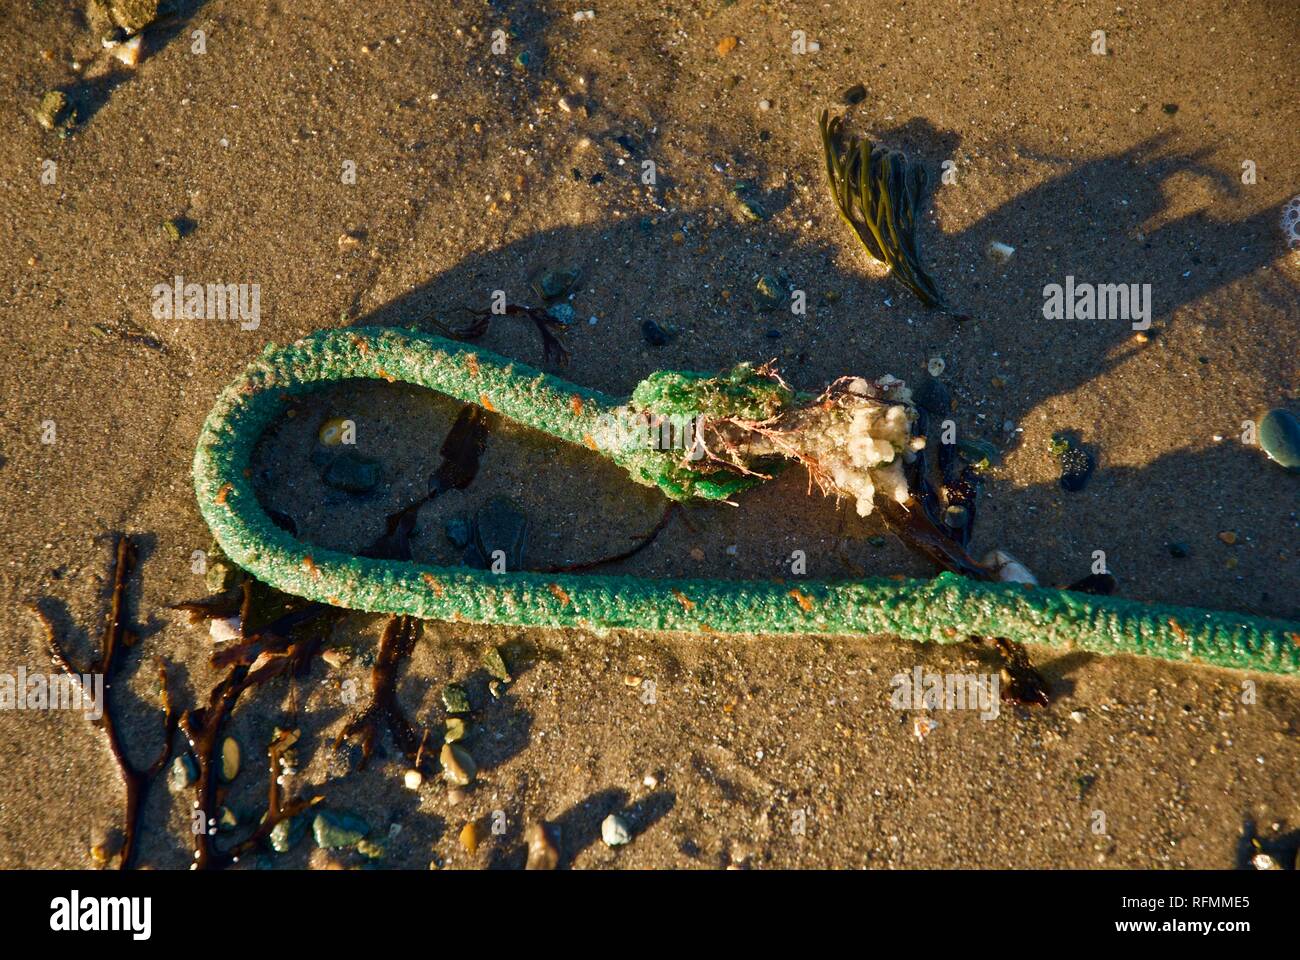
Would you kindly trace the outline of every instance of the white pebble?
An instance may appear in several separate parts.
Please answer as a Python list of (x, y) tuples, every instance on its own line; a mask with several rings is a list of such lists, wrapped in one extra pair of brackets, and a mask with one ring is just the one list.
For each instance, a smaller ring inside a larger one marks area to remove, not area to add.
[(611, 814), (604, 819), (601, 825), (602, 840), (609, 846), (620, 846), (629, 843), (632, 838), (626, 822), (616, 814)]
[(242, 638), (242, 628), (239, 616), (229, 618), (215, 619), (210, 622), (209, 629), (210, 639), (218, 643)]

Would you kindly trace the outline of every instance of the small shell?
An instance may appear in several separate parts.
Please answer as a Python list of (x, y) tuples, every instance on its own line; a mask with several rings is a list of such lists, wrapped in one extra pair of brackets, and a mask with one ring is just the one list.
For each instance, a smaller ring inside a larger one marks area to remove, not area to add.
[(1032, 572), (1013, 556), (1004, 550), (997, 549), (986, 554), (982, 561), (983, 565), (994, 571), (1001, 582), (1009, 582), (1020, 583), (1037, 586), (1038, 582)]

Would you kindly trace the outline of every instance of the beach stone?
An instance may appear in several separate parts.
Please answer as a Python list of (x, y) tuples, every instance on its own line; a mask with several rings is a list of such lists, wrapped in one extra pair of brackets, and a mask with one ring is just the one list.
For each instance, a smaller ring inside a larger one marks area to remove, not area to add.
[(159, 0), (110, 0), (110, 8), (113, 19), (117, 24), (130, 33), (136, 33), (145, 28), (157, 18), (159, 10)]
[(1261, 447), (1270, 458), (1288, 471), (1295, 472), (1300, 471), (1300, 421), (1289, 410), (1278, 408), (1270, 411), (1260, 420), (1258, 428), (1258, 439)]
[(447, 520), (444, 528), (445, 534), (450, 542), (455, 546), (463, 549), (469, 544), (472, 534), (472, 522), (462, 517), (454, 517)]
[(632, 838), (630, 830), (625, 820), (616, 814), (609, 814), (601, 824), (601, 832), (603, 841), (609, 846), (619, 846), (629, 844)]
[(476, 777), (478, 767), (469, 751), (457, 743), (445, 743), (440, 754), (440, 760), (443, 770), (444, 779), (450, 784), (461, 787), (470, 785)]
[(934, 376), (923, 375), (917, 382), (913, 389), (913, 403), (930, 414), (937, 417), (947, 416), (951, 409), (951, 398), (950, 393), (946, 386)]
[(546, 312), (550, 318), (559, 323), (567, 325), (573, 322), (576, 316), (574, 308), (569, 303), (557, 303), (548, 307)]
[(861, 102), (866, 98), (867, 92), (865, 87), (861, 82), (848, 88), (842, 93), (841, 98), (842, 103), (847, 106), (852, 106)]
[(652, 346), (661, 347), (667, 345), (674, 338), (674, 334), (664, 328), (654, 320), (648, 319), (642, 323), (641, 328), (643, 339)]
[(457, 717), (452, 717), (447, 720), (444, 735), (444, 743), (451, 743), (458, 742), (465, 739), (469, 732), (469, 727), (464, 719)]
[(343, 417), (334, 417), (326, 420), (319, 428), (317, 438), (320, 444), (331, 447), (340, 445), (351, 431), (348, 426), (349, 420)]
[(368, 493), (378, 486), (381, 478), (381, 470), (379, 462), (350, 450), (346, 450), (335, 457), (326, 469), (323, 479), (326, 484), (336, 489), (353, 494)]
[(528, 854), (525, 869), (530, 870), (553, 870), (557, 868), (559, 860), (559, 850), (551, 840), (544, 824), (535, 822), (529, 824), (525, 831), (524, 838), (527, 844)]
[(272, 848), (275, 852), (283, 854), (288, 852), (301, 841), (307, 830), (307, 820), (301, 816), (296, 816), (281, 820), (272, 828), (269, 839)]
[(978, 439), (974, 440), (958, 441), (958, 453), (975, 467), (985, 462), (990, 466), (995, 465), (999, 462), (1000, 456), (998, 448), (988, 441)]
[(240, 750), (238, 742), (233, 737), (226, 737), (222, 744), (221, 751), (220, 771), (221, 779), (227, 783), (234, 780), (240, 770)]
[(495, 560), (494, 553), (502, 551), (506, 572), (522, 570), (527, 531), (527, 518), (509, 499), (495, 496), (476, 512), (473, 524), (474, 535), (464, 555), (464, 564), (480, 569), (491, 569)]
[(338, 849), (355, 846), (359, 842), (369, 833), (369, 826), (364, 819), (354, 814), (343, 812), (322, 811), (315, 816), (312, 826), (313, 834), (317, 846), (323, 849)]
[(568, 293), (577, 283), (581, 274), (577, 268), (570, 269), (560, 268), (558, 269), (548, 269), (542, 272), (531, 284), (535, 292), (544, 300), (548, 301), (557, 299)]
[(1167, 544), (1168, 551), (1171, 557), (1179, 559), (1185, 558), (1190, 555), (1190, 548), (1188, 544), (1179, 541), (1175, 541)]
[(196, 763), (188, 753), (182, 753), (176, 757), (171, 766), (168, 781), (169, 791), (173, 793), (181, 793), (197, 779), (199, 771)]
[(771, 275), (763, 275), (758, 281), (755, 288), (756, 296), (756, 306), (761, 310), (772, 310), (784, 299), (784, 286), (779, 279)]
[(495, 646), (490, 646), (484, 651), (482, 662), (485, 668), (491, 676), (504, 682), (510, 682), (512, 678), (499, 648)]
[(454, 714), (468, 713), (470, 709), (468, 696), (464, 688), (456, 684), (448, 684), (442, 692), (442, 699), (445, 707), (449, 713)]

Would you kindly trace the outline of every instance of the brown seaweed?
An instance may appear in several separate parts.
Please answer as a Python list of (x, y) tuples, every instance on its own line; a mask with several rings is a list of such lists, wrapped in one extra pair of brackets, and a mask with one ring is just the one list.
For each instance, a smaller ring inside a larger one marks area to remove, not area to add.
[(33, 608), (45, 630), (47, 643), (53, 663), (67, 674), (77, 679), (84, 674), (96, 673), (103, 676), (105, 702), (97, 724), (103, 729), (112, 755), (120, 771), (126, 796), (122, 846), (118, 869), (128, 869), (134, 861), (140, 816), (149, 787), (170, 759), (173, 737), (177, 724), (168, 689), (166, 663), (159, 658), (157, 665), (163, 713), (162, 722), (164, 742), (158, 757), (145, 768), (136, 767), (126, 755), (118, 729), (110, 693), (123, 665), (123, 653), (136, 642), (136, 636), (127, 625), (125, 592), (128, 579), (136, 563), (136, 547), (129, 535), (123, 534), (117, 538), (114, 551), (113, 580), (109, 610), (100, 643), (98, 660), (87, 670), (78, 670), (58, 640), (53, 624), (42, 610)]

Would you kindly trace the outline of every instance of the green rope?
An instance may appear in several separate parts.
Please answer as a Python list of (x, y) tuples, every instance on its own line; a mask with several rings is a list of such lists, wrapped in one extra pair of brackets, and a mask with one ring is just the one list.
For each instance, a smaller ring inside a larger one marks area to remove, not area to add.
[(284, 349), (269, 348), (222, 392), (201, 431), (194, 461), (195, 489), (201, 512), (225, 553), (250, 574), (287, 593), (352, 609), (410, 615), (426, 619), (530, 627), (628, 628), (734, 634), (894, 635), (910, 641), (950, 643), (981, 635), (1099, 654), (1128, 654), (1274, 673), (1300, 673), (1300, 624), (1193, 608), (1156, 605), (1016, 584), (978, 582), (945, 573), (931, 580), (737, 582), (706, 580), (653, 580), (624, 576), (503, 573), (363, 558), (302, 543), (271, 522), (253, 491), (250, 466), (254, 445), (267, 427), (282, 414), (285, 400), (329, 382), (358, 378), (408, 382), (481, 406), (566, 441), (595, 449), (624, 466), (636, 481), (659, 487), (671, 498), (727, 498), (753, 479), (683, 467), (680, 453), (647, 449), (633, 437), (610, 442), (608, 426), (631, 411), (670, 414), (757, 404), (752, 411), (778, 409), (792, 400), (743, 365), (722, 378), (663, 372), (646, 379), (625, 404), (476, 347), (417, 332), (386, 328), (347, 328), (317, 332)]

